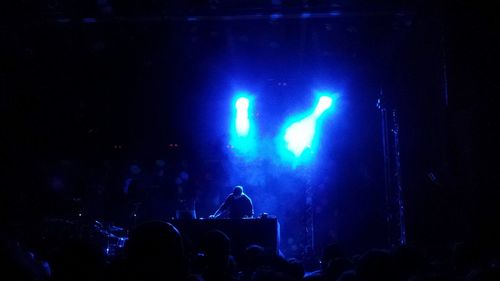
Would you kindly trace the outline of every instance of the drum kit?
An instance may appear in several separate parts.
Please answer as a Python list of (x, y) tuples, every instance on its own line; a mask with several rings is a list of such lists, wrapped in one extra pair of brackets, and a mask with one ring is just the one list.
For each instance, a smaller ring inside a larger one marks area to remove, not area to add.
[(123, 249), (128, 238), (127, 232), (124, 228), (116, 226), (110, 223), (106, 224), (96, 220), (94, 224), (94, 228), (104, 239), (103, 247), (104, 253), (108, 256), (115, 256), (120, 253)]
[(128, 232), (125, 228), (117, 226), (111, 223), (106, 223), (96, 220), (92, 224), (88, 223), (77, 222), (69, 220), (56, 218), (51, 218), (43, 221), (41, 230), (42, 234), (41, 237), (46, 247), (56, 248), (64, 244), (66, 241), (78, 239), (83, 239), (98, 245), (107, 257), (113, 257), (119, 254), (123, 251), (125, 244), (128, 239)]
[(41, 224), (41, 238), (45, 247), (56, 248), (62, 245), (69, 240), (82, 239), (98, 245), (108, 258), (112, 258), (119, 254), (123, 251), (125, 244), (128, 239), (128, 229), (118, 226), (112, 223), (94, 219), (87, 216), (83, 209), (79, 209), (68, 216), (60, 217), (52, 217), (44, 219)]

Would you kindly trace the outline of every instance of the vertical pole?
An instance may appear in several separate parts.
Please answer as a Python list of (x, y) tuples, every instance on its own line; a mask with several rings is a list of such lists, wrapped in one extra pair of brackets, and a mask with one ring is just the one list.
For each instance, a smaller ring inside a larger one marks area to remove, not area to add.
[(447, 63), (446, 40), (444, 33), (442, 30), (442, 34), (440, 42), (441, 48), (441, 54), (442, 82), (442, 86), (443, 102), (446, 108), (447, 107), (448, 107), (449, 100), (448, 91), (449, 88), (448, 83), (448, 70)]
[(405, 212), (403, 196), (403, 191), (401, 173), (400, 155), (399, 138), (399, 122), (396, 110), (392, 110), (392, 117), (393, 126), (392, 133), (393, 131), (394, 148), (395, 172), (396, 188), (396, 198), (398, 210), (399, 228), (399, 244), (402, 245), (406, 244), (406, 233), (405, 216)]
[(392, 192), (391, 169), (389, 135), (389, 128), (388, 123), (387, 110), (383, 100), (383, 93), (381, 89), (380, 96), (377, 103), (377, 107), (379, 108), (381, 116), (381, 129), (383, 154), (384, 170), (384, 180), (386, 207), (387, 238), (387, 242), (390, 247), (393, 243), (393, 227), (392, 196)]
[(314, 194), (311, 177), (311, 173), (309, 169), (310, 168), (306, 168), (306, 185), (305, 190), (306, 200), (305, 205), (306, 203), (306, 214), (305, 243), (306, 251), (310, 251), (314, 252), (314, 208), (313, 204), (314, 200)]

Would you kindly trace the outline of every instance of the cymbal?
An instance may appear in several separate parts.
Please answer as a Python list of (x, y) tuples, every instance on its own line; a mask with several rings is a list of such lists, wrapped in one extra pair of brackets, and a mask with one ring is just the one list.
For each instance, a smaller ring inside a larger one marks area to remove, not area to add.
[(124, 228), (112, 225), (109, 226), (109, 231), (123, 231), (124, 229)]

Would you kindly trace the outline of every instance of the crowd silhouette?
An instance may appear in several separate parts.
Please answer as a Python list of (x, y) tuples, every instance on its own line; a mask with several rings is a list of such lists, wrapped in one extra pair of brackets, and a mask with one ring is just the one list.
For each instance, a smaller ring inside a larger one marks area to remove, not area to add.
[(161, 221), (151, 221), (139, 225), (131, 231), (123, 251), (109, 258), (99, 246), (88, 239), (71, 238), (41, 256), (29, 249), (14, 237), (7, 235), (2, 236), (1, 250), (3, 263), (3, 275), (11, 280), (143, 280), (244, 281), (265, 281), (269, 280), (286, 281), (352, 281), (421, 281), (429, 280), (462, 281), (487, 281), (500, 280), (500, 270), (497, 255), (482, 251), (471, 243), (457, 243), (448, 255), (433, 257), (414, 247), (406, 245), (387, 249), (372, 249), (358, 255), (348, 256), (339, 244), (331, 244), (324, 248), (319, 259), (319, 268), (307, 269), (299, 259), (288, 258), (257, 245), (248, 245), (242, 256), (232, 256), (231, 239), (220, 230), (212, 230), (204, 234), (202, 239), (196, 244), (187, 244), (184, 240), (181, 232), (170, 223)]

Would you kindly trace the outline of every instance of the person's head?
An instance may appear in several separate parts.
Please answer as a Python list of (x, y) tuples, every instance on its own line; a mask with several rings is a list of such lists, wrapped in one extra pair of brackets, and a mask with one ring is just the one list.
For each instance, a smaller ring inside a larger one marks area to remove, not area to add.
[(144, 278), (146, 273), (152, 276), (161, 272), (168, 274), (174, 280), (179, 278), (185, 274), (185, 261), (183, 241), (180, 233), (172, 224), (160, 221), (154, 221), (145, 223), (132, 230), (126, 245), (126, 252), (132, 268), (128, 268), (134, 272), (132, 273), (143, 274)]
[(323, 270), (325, 270), (329, 263), (331, 261), (338, 258), (344, 258), (344, 252), (341, 246), (335, 243), (331, 243), (326, 246), (323, 250), (321, 258), (321, 265)]
[(83, 239), (69, 239), (63, 243), (57, 250), (53, 252), (50, 258), (50, 264), (53, 280), (90, 280), (99, 276), (102, 272), (105, 266), (105, 257), (101, 248), (96, 244), (89, 240)]
[(218, 271), (221, 270), (225, 270), (229, 264), (230, 260), (230, 240), (228, 236), (223, 232), (219, 230), (212, 230), (205, 234), (202, 239), (201, 246), (201, 250), (204, 252), (207, 264), (211, 271), (212, 270)]
[(234, 187), (233, 191), (233, 195), (236, 197), (238, 197), (242, 195), (243, 193), (243, 187), (239, 185), (238, 185)]
[(223, 232), (219, 230), (211, 230), (205, 234), (202, 240), (202, 249), (207, 256), (221, 256), (226, 257), (230, 255), (230, 238)]
[(265, 255), (266, 255), (265, 250), (262, 246), (254, 244), (247, 246), (245, 250), (243, 255), (242, 266), (245, 270), (249, 271), (253, 271), (263, 263)]
[(387, 251), (383, 250), (376, 249), (372, 249), (363, 254), (358, 263), (357, 268), (357, 279), (361, 281), (392, 280), (394, 276), (394, 272), (393, 261), (391, 255)]
[(298, 260), (294, 258), (290, 258), (292, 259), (288, 259), (289, 269), (288, 268), (288, 273), (292, 278), (294, 280), (302, 280), (304, 276), (305, 272), (305, 270), (303, 264)]

